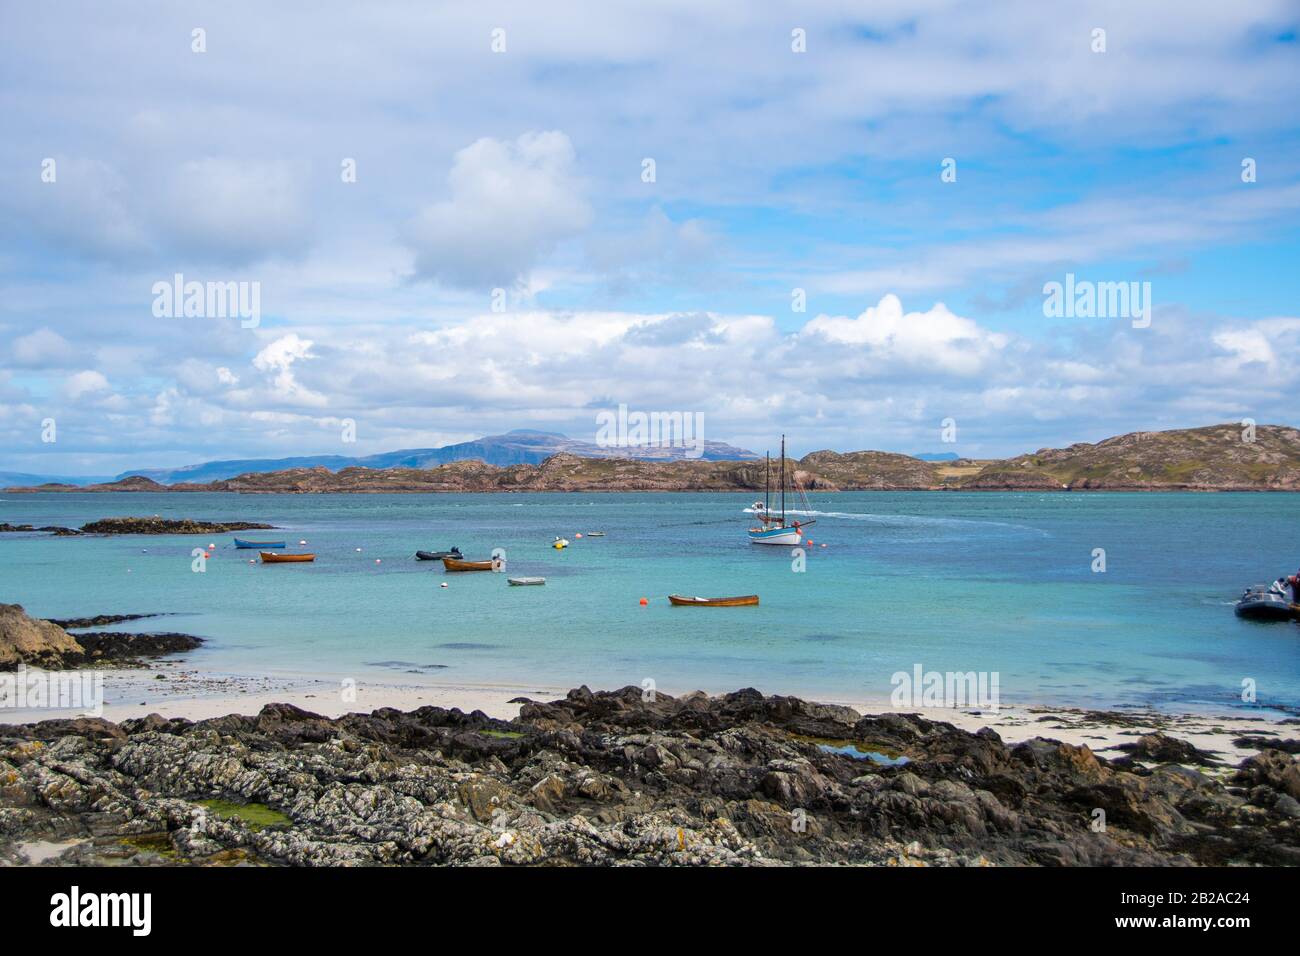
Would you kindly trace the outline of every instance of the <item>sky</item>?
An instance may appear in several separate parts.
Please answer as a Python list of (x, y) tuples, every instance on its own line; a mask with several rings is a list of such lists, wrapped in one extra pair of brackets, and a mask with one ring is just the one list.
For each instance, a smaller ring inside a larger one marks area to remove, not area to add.
[[(223, 458), (372, 453), (537, 427), (592, 441), (603, 409), (700, 413), (706, 438), (764, 451), (788, 434), (791, 451), (867, 449), (993, 457), (1141, 431), (1243, 420), (1294, 425), (1300, 390), (1300, 5), (1292, 0), (980, 3), (933, 0), (753, 4), (728, 0), (495, 3), (169, 2), (2, 4), (0, 26), (0, 470), (95, 476)], [(1068, 280), (1137, 288), (1150, 313), (1047, 315), (1045, 287)], [(160, 305), (158, 287), (183, 282), (241, 283), (258, 294), (256, 319)]]

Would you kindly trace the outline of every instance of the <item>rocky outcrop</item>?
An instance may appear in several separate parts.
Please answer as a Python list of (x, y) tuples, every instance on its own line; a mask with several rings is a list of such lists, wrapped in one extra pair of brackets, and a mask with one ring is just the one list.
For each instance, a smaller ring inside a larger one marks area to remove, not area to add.
[(842, 454), (832, 451), (824, 450), (811, 453), (799, 461), (799, 469), (810, 477), (801, 477), (797, 472), (796, 477), (805, 487), (820, 490), (906, 490), (935, 488), (940, 484), (935, 464), (908, 456), (875, 451), (864, 451)]
[(0, 523), (0, 533), (30, 533), (34, 532), (51, 533), (57, 536), (74, 536), (81, 533), (76, 530), (58, 526), (50, 526), (36, 527), (28, 524), (20, 525), (15, 525), (7, 523)]
[(47, 669), (61, 669), (81, 662), (84, 652), (78, 642), (61, 627), (51, 622), (28, 616), (20, 604), (0, 604), (0, 671), (14, 670), (20, 663)]
[(1300, 430), (1284, 426), (1259, 425), (1249, 429), (1235, 423), (1192, 429), (1129, 433), (1093, 444), (1081, 443), (1062, 449), (1043, 448), (1032, 454), (990, 464), (963, 485), (973, 490), (1058, 490), (1064, 487), (1074, 490), (1178, 490), (1225, 491), (1300, 490)]
[(88, 622), (114, 622), (138, 619), (149, 615), (115, 615), (86, 619), (73, 619), (57, 622), (30, 617), (20, 605), (0, 604), (0, 671), (13, 671), (20, 665), (50, 670), (59, 670), (99, 664), (111, 664), (115, 666), (141, 666), (141, 658), (156, 657), (195, 649), (203, 643), (201, 638), (174, 632), (136, 633), (112, 632), (86, 632), (73, 635), (64, 629), (86, 626)]
[(155, 535), (178, 534), (214, 534), (246, 530), (274, 529), (273, 525), (248, 522), (218, 522), (189, 519), (164, 519), (155, 517), (120, 517), (103, 519), (83, 525), (79, 531), (86, 534), (142, 534)]
[(288, 705), (269, 705), (254, 717), (230, 716), (196, 723), (156, 716), (114, 724), (100, 720), (54, 721), (0, 729), (0, 857), (18, 862), (20, 842), (76, 839), (60, 862), (355, 864), (759, 865), (829, 863), (893, 865), (1159, 865), (1300, 863), (1296, 758), (1275, 749), (1250, 759), (1226, 782), (1177, 764), (1115, 766), (1083, 748), (1039, 738), (1009, 748), (990, 728), (974, 734), (912, 715), (862, 716), (851, 710), (745, 690), (717, 698), (696, 694), (646, 700), (640, 687), (608, 693), (577, 689), (558, 702), (527, 702), (514, 722), (428, 706), (409, 713), (386, 709), (329, 720)]
[(204, 641), (191, 635), (175, 632), (130, 633), (126, 632), (83, 632), (75, 635), (75, 640), (84, 650), (84, 663), (107, 661), (119, 664), (130, 662), (138, 663), (139, 658), (156, 657), (198, 649)]

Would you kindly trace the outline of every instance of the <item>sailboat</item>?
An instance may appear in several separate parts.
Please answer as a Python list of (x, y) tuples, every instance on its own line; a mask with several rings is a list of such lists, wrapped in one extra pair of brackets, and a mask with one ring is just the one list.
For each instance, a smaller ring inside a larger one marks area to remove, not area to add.
[[(759, 514), (760, 526), (749, 529), (748, 534), (752, 543), (786, 546), (797, 546), (800, 542), (803, 528), (816, 522), (812, 520), (787, 522), (785, 502), (786, 484), (785, 453), (785, 439), (783, 434), (781, 442), (780, 477), (780, 513), (777, 517), (770, 512), (770, 454), (768, 455), (765, 473), (765, 497), (762, 510)], [(802, 499), (804, 492), (796, 487)], [(807, 510), (807, 502), (804, 498), (805, 510)], [(754, 511), (758, 511), (756, 502)]]

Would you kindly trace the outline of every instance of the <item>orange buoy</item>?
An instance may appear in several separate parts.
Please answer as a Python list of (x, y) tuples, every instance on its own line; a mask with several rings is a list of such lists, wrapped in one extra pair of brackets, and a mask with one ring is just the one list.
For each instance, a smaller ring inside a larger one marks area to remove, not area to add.
[(648, 606), (648, 598), (642, 597), (638, 603), (642, 606)]

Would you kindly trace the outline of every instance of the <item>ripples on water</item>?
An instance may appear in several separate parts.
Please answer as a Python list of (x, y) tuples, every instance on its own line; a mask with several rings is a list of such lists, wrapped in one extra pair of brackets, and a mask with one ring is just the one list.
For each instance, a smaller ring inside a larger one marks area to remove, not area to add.
[[(1242, 680), (1255, 679), (1261, 703), (1300, 705), (1300, 627), (1239, 622), (1230, 608), (1243, 587), (1297, 567), (1300, 496), (1290, 494), (874, 493), (811, 494), (812, 540), (803, 574), (793, 572), (790, 550), (749, 544), (751, 494), (328, 495), (92, 494), (18, 496), (0, 500), (0, 522), (75, 526), (95, 518), (134, 514), (268, 521), (318, 554), (315, 565), (252, 565), (225, 534), (203, 575), (189, 571), (194, 538), (56, 538), (28, 535), (0, 535), (0, 599), (51, 617), (167, 610), (186, 614), (186, 628), (210, 639), (191, 661), (224, 672), (380, 675), (394, 663), (436, 661), (441, 679), (529, 681), (550, 685), (622, 686), (651, 678), (664, 691), (741, 688), (847, 699), (887, 699), (891, 674), (912, 669), (999, 671), (1003, 699), (1094, 706), (1239, 706)], [(441, 550), (455, 543), (472, 558), (506, 548), (509, 574), (547, 576), (545, 588), (510, 588), (499, 574), (444, 574), (437, 562), (414, 562), (415, 549)], [(667, 593), (762, 595), (755, 608), (670, 608)], [(1106, 551), (1106, 573), (1090, 571), (1096, 548)], [(563, 552), (549, 547), (556, 534), (572, 541)], [(605, 538), (574, 537), (589, 530), (606, 530)]]

